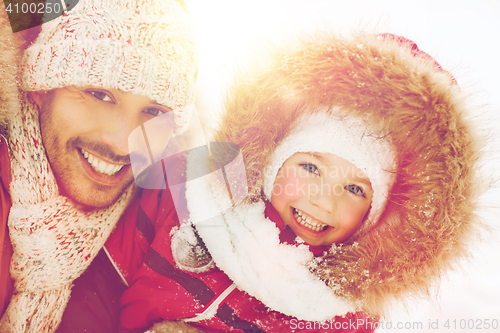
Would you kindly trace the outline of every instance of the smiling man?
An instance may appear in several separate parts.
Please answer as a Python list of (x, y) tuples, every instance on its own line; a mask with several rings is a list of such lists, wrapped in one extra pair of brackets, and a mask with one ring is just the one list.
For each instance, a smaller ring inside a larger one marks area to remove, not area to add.
[[(132, 175), (128, 147), (128, 136), (132, 130), (148, 120), (171, 111), (171, 107), (160, 105), (150, 98), (115, 89), (104, 89), (91, 86), (79, 87), (71, 86), (64, 88), (56, 89), (50, 92), (32, 92), (31, 96), (40, 109), (40, 127), (44, 144), (52, 169), (57, 180), (61, 194), (71, 197), (76, 202), (91, 208), (102, 208), (108, 206), (117, 200), (134, 179)], [(171, 116), (170, 121), (163, 129), (166, 138), (171, 137), (175, 129), (175, 120)]]
[(162, 136), (166, 146), (170, 138), (183, 132), (188, 125), (193, 97), (196, 68), (190, 20), (183, 0), (117, 0), (80, 0), (74, 9), (43, 25), (41, 30), (14, 34), (5, 32), (8, 24), (4, 8), (0, 9), (2, 55), (0, 60), (0, 123), (2, 127), (0, 149), (1, 190), (0, 195), (0, 314), (0, 332), (112, 332), (117, 330), (118, 310), (117, 300), (142, 258), (132, 253), (141, 253), (142, 249), (132, 249), (130, 253), (123, 253), (121, 245), (144, 236), (135, 228), (142, 211), (138, 202), (139, 192), (134, 185), (128, 143), (129, 134), (144, 123), (164, 114), (170, 117), (164, 124)]

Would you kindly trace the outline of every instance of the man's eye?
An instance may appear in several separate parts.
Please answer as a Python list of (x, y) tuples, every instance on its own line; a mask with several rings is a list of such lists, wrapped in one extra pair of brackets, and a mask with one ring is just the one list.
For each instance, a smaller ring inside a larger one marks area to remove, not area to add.
[(361, 196), (365, 197), (365, 194), (362, 188), (357, 185), (353, 184), (348, 184), (350, 185), (346, 185), (345, 188), (346, 190), (358, 196)]
[(315, 174), (319, 176), (320, 174), (318, 169), (314, 164), (304, 163), (305, 164), (300, 164), (301, 168), (302, 167), (309, 172)]
[(102, 101), (108, 102), (112, 102), (112, 100), (110, 96), (106, 93), (101, 91), (90, 91), (91, 94), (96, 98)]
[(142, 111), (153, 116), (158, 116), (164, 114), (165, 112), (164, 110), (157, 108), (148, 108)]

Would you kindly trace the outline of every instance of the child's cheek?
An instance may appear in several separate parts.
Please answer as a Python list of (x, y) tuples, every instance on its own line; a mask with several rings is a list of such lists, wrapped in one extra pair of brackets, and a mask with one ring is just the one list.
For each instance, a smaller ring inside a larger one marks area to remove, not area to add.
[(308, 193), (307, 191), (310, 190), (310, 181), (305, 178), (299, 177), (298, 178), (296, 174), (290, 173), (287, 175), (282, 173), (281, 177), (277, 178), (273, 188), (272, 199), (272, 203), (276, 209), (276, 205), (283, 206), (289, 204), (302, 198), (303, 197), (307, 197)]
[(340, 217), (340, 222), (344, 230), (352, 235), (361, 225), (368, 209), (364, 205), (354, 201), (349, 201), (347, 202), (343, 202), (341, 207), (341, 211), (339, 215)]

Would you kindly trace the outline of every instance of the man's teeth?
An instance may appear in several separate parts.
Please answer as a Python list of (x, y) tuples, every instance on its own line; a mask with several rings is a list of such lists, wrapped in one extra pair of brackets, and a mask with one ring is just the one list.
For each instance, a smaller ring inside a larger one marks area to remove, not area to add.
[(293, 213), (294, 216), (298, 223), (314, 231), (319, 232), (325, 230), (328, 226), (329, 225), (320, 223), (311, 217), (302, 212), (297, 209), (294, 208)]
[(123, 165), (110, 164), (89, 153), (83, 149), (80, 149), (80, 150), (82, 154), (93, 168), (96, 171), (110, 176), (115, 174), (122, 169)]

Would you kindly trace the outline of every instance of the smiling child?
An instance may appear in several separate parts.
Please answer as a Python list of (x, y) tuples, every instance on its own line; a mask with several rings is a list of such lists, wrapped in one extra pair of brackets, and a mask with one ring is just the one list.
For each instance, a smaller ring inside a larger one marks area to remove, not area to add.
[[(438, 277), (466, 252), (467, 245), (476, 228), (477, 162), (480, 149), (475, 131), (466, 117), (468, 111), (455, 80), (413, 42), (394, 35), (360, 34), (344, 39), (330, 34), (311, 35), (280, 49), (264, 61), (261, 67), (238, 78), (228, 97), (220, 128), (216, 131), (215, 142), (233, 142), (240, 147), (247, 178), (243, 184), (237, 170), (242, 166), (233, 161), (219, 170), (221, 183), (205, 176), (186, 182), (186, 199), (191, 223), (173, 218), (163, 225), (155, 225), (155, 236), (142, 268), (134, 278), (134, 284), (122, 297), (122, 331), (139, 332), (156, 323), (154, 332), (162, 332), (162, 324), (178, 319), (206, 332), (374, 332), (377, 319), (386, 314), (393, 301), (424, 293)], [(215, 165), (217, 153), (211, 152), (215, 160), (207, 161), (191, 154), (187, 159), (187, 177), (191, 180), (202, 163)], [(170, 198), (144, 190), (152, 200), (162, 200), (162, 215), (174, 210)], [(240, 186), (249, 192), (245, 201), (225, 210)]]
[[(395, 157), (389, 140), (365, 135), (369, 128), (361, 123), (339, 118), (320, 111), (304, 116), (298, 120), (288, 135), (275, 150), (264, 179), (263, 189), (265, 196), (277, 211), (283, 221), (300, 239), (313, 246), (329, 246), (347, 241), (356, 233), (363, 224), (367, 225), (377, 220), (385, 206), (389, 191), (394, 181)], [(333, 145), (325, 145), (324, 141), (336, 143)]]
[[(311, 245), (322, 245), (327, 246), (347, 240), (358, 230), (369, 210), (373, 192), (370, 181), (366, 179), (359, 169), (347, 161), (334, 155), (317, 153), (312, 154), (296, 153), (286, 160), (279, 172), (273, 187), (274, 191), (271, 196), (271, 204), (279, 213), (285, 225), (290, 227), (293, 232), (307, 243)], [(354, 172), (363, 176), (347, 177), (334, 174), (337, 168)]]

